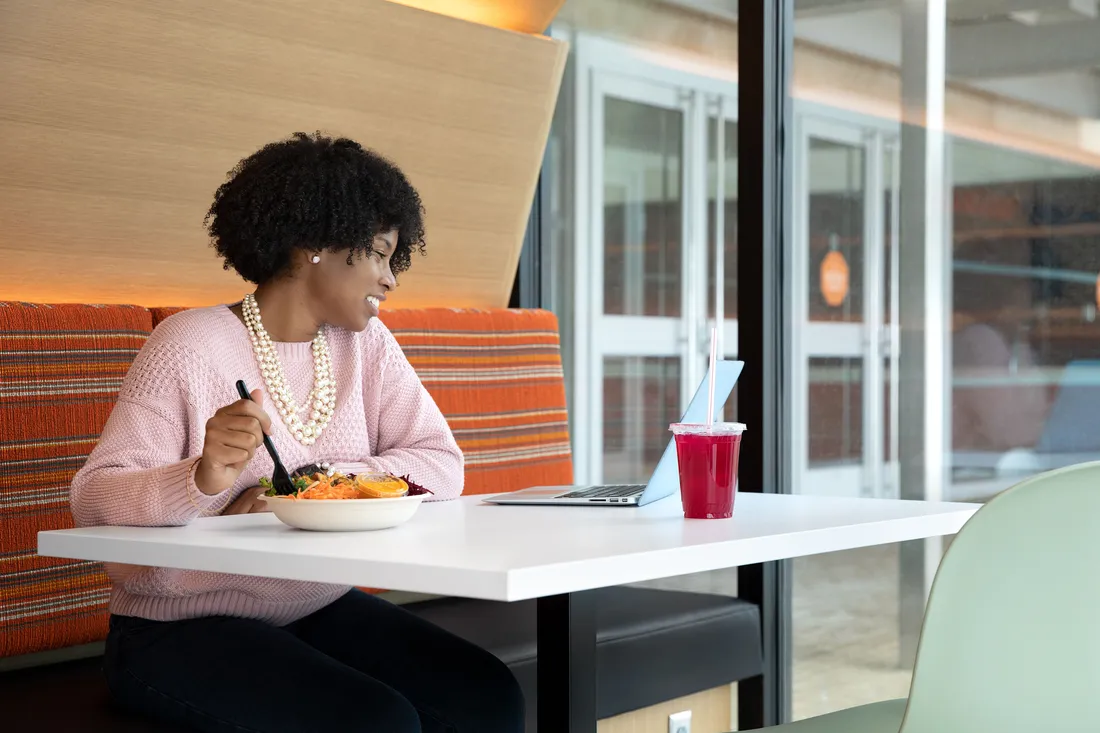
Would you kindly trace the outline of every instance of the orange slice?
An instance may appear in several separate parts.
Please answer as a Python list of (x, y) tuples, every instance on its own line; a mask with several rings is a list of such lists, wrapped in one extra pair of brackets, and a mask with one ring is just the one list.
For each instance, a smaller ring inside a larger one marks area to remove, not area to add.
[(392, 498), (406, 496), (409, 486), (403, 479), (389, 475), (376, 475), (358, 475), (355, 479), (356, 488), (365, 496), (371, 498)]

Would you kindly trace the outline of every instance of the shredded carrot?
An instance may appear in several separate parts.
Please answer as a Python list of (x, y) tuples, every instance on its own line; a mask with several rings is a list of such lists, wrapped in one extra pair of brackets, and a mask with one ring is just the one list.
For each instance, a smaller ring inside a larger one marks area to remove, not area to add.
[[(319, 473), (311, 477), (313, 481), (307, 486), (288, 496), (289, 499), (318, 500), (366, 499), (383, 495), (377, 487), (372, 487), (370, 482), (359, 477), (337, 474), (330, 476)], [(400, 478), (387, 476), (382, 482), (391, 486), (385, 495), (397, 496), (404, 495), (408, 489), (408, 484)]]

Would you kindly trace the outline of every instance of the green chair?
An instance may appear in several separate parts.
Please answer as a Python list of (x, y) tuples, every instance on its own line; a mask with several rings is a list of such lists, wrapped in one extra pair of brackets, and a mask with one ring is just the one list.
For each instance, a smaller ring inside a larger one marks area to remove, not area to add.
[(1088, 463), (1058, 470), (1027, 479), (984, 505), (957, 535), (942, 560), (929, 598), (908, 699), (876, 703), (767, 729), (771, 733), (1068, 733), (1100, 731), (1100, 463)]

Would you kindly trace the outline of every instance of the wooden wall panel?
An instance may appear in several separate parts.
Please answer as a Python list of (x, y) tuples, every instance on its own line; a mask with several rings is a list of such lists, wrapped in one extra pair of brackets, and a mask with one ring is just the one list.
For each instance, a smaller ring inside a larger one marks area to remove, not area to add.
[(237, 299), (248, 286), (223, 270), (200, 225), (216, 188), (238, 160), (267, 142), (300, 130), (347, 135), (397, 161), (420, 190), (428, 211), (428, 257), (417, 257), (393, 298), (395, 305), (501, 306), (507, 301), (565, 60), (565, 45), (547, 38), (492, 28), (378, 0), (193, 0), (0, 0), (0, 272), (0, 299), (200, 305)]

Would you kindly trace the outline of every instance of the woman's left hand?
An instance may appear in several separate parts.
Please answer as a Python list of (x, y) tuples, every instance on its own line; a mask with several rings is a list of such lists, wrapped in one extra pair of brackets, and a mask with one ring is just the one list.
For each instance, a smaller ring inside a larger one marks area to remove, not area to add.
[(267, 504), (258, 497), (268, 490), (261, 486), (255, 486), (244, 490), (222, 513), (223, 516), (230, 515), (266, 512), (270, 511)]

